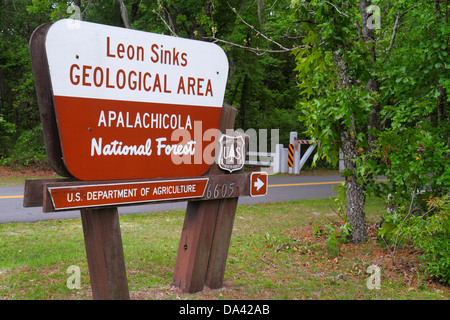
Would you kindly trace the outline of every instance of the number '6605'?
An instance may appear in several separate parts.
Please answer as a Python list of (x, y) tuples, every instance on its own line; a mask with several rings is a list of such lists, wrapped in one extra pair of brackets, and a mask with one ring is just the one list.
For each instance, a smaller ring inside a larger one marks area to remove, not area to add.
[(230, 183), (228, 184), (221, 184), (223, 185), (216, 184), (213, 186), (212, 184), (208, 184), (206, 192), (206, 198), (208, 199), (227, 198), (232, 196), (234, 192), (235, 188), (235, 183)]

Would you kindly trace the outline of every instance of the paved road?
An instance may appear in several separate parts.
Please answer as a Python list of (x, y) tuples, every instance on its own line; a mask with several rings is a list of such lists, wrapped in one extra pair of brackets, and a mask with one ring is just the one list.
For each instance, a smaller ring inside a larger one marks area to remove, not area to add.
[[(338, 175), (325, 175), (323, 176), (305, 176), (269, 177), (269, 185), (268, 194), (263, 197), (241, 197), (238, 204), (248, 204), (296, 200), (318, 198), (325, 198), (337, 195), (331, 186), (338, 184), (343, 179)], [(80, 218), (79, 210), (55, 213), (43, 213), (41, 207), (33, 208), (24, 208), (22, 204), (23, 200), (23, 186), (9, 186), (5, 187), (0, 187), (0, 223), (23, 222), (34, 222), (44, 220), (74, 218)], [(129, 214), (182, 209), (186, 209), (186, 202), (174, 202), (172, 203), (159, 203), (147, 205), (119, 207), (119, 214)]]

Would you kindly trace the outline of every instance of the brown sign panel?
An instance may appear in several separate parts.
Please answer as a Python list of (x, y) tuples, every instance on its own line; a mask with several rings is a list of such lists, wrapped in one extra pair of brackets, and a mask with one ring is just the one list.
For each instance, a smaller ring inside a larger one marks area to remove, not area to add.
[(268, 188), (268, 176), (266, 172), (253, 172), (250, 177), (250, 194), (252, 197), (259, 196), (264, 196), (267, 194)]
[(148, 202), (172, 200), (201, 198), (204, 194), (208, 182), (208, 178), (199, 178), (197, 179), (165, 180), (156, 181), (90, 185), (86, 185), (55, 187), (49, 187), (48, 190), (55, 210), (60, 210), (122, 205)]
[(215, 44), (78, 21), (61, 20), (53, 24), (47, 24), (37, 29), (30, 42), (30, 48), (41, 116), (49, 161), (57, 172), (65, 176), (70, 175), (82, 180), (116, 180), (191, 177), (203, 175), (210, 167), (213, 161), (216, 135), (219, 124), (228, 71), (228, 62), (223, 50)]
[(215, 136), (220, 117), (220, 108), (215, 108), (135, 102), (66, 97), (55, 97), (55, 102), (65, 163), (70, 172), (80, 180), (100, 180), (179, 177), (203, 175), (211, 165), (215, 142), (202, 142), (203, 136), (207, 130)]

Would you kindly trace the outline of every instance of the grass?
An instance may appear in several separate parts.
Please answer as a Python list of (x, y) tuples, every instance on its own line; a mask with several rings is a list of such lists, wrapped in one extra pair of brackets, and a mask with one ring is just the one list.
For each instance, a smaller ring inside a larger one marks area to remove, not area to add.
[[(165, 300), (184, 299), (279, 299), (283, 300), (304, 299), (363, 299), (449, 299), (450, 289), (429, 280), (422, 272), (416, 259), (417, 253), (407, 248), (402, 249), (396, 254), (395, 265), (389, 252), (375, 239), (373, 226), (383, 208), (383, 203), (376, 199), (368, 199), (366, 208), (370, 237), (368, 242), (360, 245), (338, 244), (338, 252), (331, 252), (327, 244), (327, 237), (324, 226), (341, 224), (340, 217), (334, 212), (334, 199), (319, 199), (254, 205), (238, 206), (222, 289), (212, 290), (206, 288), (202, 293), (186, 294), (170, 286), (184, 215), (184, 211), (174, 211), (122, 216), (120, 218), (129, 289), (132, 299), (161, 299)], [(92, 298), (80, 219), (71, 219), (29, 223), (0, 224), (0, 299), (9, 300), (26, 299), (30, 300), (41, 299), (55, 300), (64, 299), (83, 300)], [(367, 288), (368, 268), (373, 263), (381, 268), (381, 290), (371, 290)], [(79, 266), (81, 273), (81, 289), (69, 289), (66, 284), (72, 273), (67, 273), (67, 268), (72, 265)]]

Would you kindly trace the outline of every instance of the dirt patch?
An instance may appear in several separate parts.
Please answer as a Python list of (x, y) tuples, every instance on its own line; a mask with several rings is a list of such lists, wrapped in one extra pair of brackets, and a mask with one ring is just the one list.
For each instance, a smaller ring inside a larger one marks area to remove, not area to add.
[[(423, 271), (420, 260), (421, 252), (412, 247), (407, 247), (397, 248), (394, 254), (386, 246), (379, 242), (377, 235), (377, 228), (376, 224), (367, 222), (369, 239), (367, 243), (355, 245), (350, 243), (344, 244), (340, 244), (339, 254), (334, 257), (330, 256), (322, 268), (322, 272), (328, 273), (330, 268), (342, 270), (341, 276), (358, 278), (367, 277), (367, 268), (372, 265), (378, 266), (381, 270), (383, 276), (391, 282), (401, 282), (408, 286), (410, 290), (425, 284), (430, 288), (444, 292), (450, 292), (450, 287), (442, 284), (428, 277)], [(292, 239), (297, 239), (298, 243), (303, 245), (303, 254), (309, 254), (312, 263), (323, 263), (325, 257), (328, 255), (326, 242), (328, 238), (327, 234), (316, 235), (312, 226), (306, 226), (291, 231)], [(300, 244), (294, 251), (302, 251)]]
[(55, 175), (55, 173), (52, 169), (48, 168), (36, 167), (8, 167), (0, 166), (0, 177), (4, 177), (19, 176), (23, 177), (30, 176), (48, 176)]

